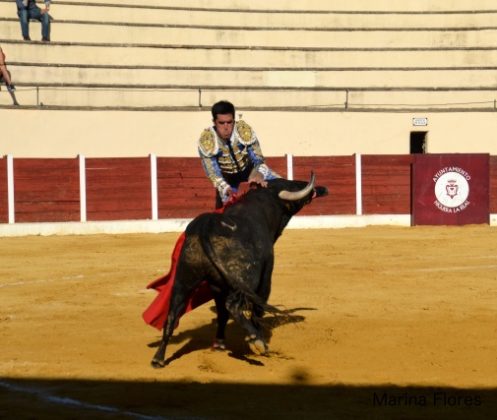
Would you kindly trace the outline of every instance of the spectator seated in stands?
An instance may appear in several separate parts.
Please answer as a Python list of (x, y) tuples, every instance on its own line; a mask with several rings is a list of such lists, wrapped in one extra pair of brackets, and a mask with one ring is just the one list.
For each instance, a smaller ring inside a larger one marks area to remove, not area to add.
[(40, 9), (36, 4), (36, 0), (16, 0), (18, 14), (21, 26), (22, 35), (24, 40), (28, 41), (30, 40), (29, 29), (29, 20), (34, 19), (40, 21), (42, 25), (42, 41), (46, 42), (50, 42), (50, 16), (48, 13), (50, 6), (50, 0), (45, 0), (45, 9)]

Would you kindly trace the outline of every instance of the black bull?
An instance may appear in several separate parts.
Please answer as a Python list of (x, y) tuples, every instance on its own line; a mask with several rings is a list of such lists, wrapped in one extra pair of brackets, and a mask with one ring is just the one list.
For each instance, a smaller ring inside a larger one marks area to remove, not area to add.
[(178, 262), (174, 286), (172, 292), (168, 316), (165, 322), (162, 341), (152, 361), (152, 367), (165, 367), (165, 353), (167, 344), (180, 315), (184, 311), (187, 299), (203, 280), (207, 281), (213, 294), (216, 305), (218, 324), (214, 348), (224, 349), (225, 328), (230, 314), (247, 332), (247, 340), (251, 351), (260, 354), (265, 353), (267, 348), (259, 321), (265, 311), (278, 312), (276, 308), (268, 304), (274, 260), (274, 244), (291, 218), (315, 197), (327, 194), (327, 188), (315, 186), (315, 178), (313, 173), (309, 182), (276, 179), (268, 182), (267, 188), (258, 187), (249, 191), (236, 202), (225, 209), (223, 213), (207, 213), (199, 215), (186, 227), (185, 240)]

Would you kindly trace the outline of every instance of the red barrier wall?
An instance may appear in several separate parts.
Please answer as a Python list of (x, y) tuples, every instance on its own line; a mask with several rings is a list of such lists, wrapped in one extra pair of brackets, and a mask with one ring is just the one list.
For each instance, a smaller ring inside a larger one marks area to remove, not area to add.
[(152, 215), (151, 211), (150, 158), (86, 158), (87, 210), (87, 220), (91, 221), (108, 220), (151, 219)]
[[(15, 210), (15, 222), (80, 221), (79, 187), (79, 159), (19, 159), (14, 160)], [(87, 220), (136, 220), (152, 218), (150, 158), (86, 158), (86, 198)], [(205, 175), (199, 158), (157, 158), (158, 218), (191, 218), (214, 207), (215, 190)], [(411, 165), (415, 156), (407, 155), (365, 155), (361, 157), (362, 179), (362, 214), (411, 214)], [(318, 185), (327, 186), (330, 192), (329, 196), (317, 200), (298, 214), (307, 215), (335, 215), (356, 213), (355, 156), (293, 157), (294, 179), (309, 180), (311, 170), (315, 171)], [(8, 223), (7, 158), (0, 158), (0, 223)], [(489, 211), (497, 214), (497, 156), (489, 157)], [(282, 176), (287, 177), (287, 157), (268, 157), (267, 164)]]
[(338, 157), (294, 157), (293, 165), (294, 169), (294, 179), (309, 181), (311, 169), (315, 172), (317, 185), (321, 185), (327, 187), (329, 191), (329, 195), (313, 202), (311, 206), (305, 207), (298, 215), (323, 215), (356, 214), (355, 179), (355, 156), (340, 156)]
[(497, 156), (490, 156), (489, 159), (489, 197), (490, 195), (489, 209), (490, 213), (497, 213)]
[(44, 222), (67, 221), (80, 221), (79, 184), (78, 159), (14, 159), (15, 222)]
[(8, 223), (8, 195), (7, 174), (7, 158), (0, 158), (0, 223)]
[(160, 219), (171, 218), (190, 218), (214, 208), (214, 190), (210, 182), (205, 175), (199, 158), (157, 158), (158, 196), (158, 216)]
[(413, 155), (362, 155), (362, 182), (363, 204), (363, 214), (409, 214), (411, 211), (411, 166), (413, 159)]
[(285, 157), (268, 157), (266, 158), (265, 159), (265, 163), (274, 171), (279, 175), (286, 178), (287, 176), (287, 158)]
[[(157, 158), (158, 196), (159, 218), (191, 218), (203, 212), (212, 211), (215, 207), (215, 191), (213, 185), (207, 178), (203, 169), (199, 158)], [(281, 176), (286, 176), (286, 158), (280, 157), (266, 158), (266, 163), (274, 170), (278, 172)]]

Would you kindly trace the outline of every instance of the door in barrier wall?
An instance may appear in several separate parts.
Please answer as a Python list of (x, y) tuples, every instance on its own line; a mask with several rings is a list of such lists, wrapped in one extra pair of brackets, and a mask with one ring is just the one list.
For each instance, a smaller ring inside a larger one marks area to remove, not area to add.
[(456, 225), (489, 223), (489, 154), (430, 154), (428, 155), (415, 155), (412, 173), (412, 225)]

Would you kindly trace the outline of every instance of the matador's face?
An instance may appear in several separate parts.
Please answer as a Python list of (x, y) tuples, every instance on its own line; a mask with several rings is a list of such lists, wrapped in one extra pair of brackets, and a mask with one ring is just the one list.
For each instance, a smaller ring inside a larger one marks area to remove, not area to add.
[(234, 126), (234, 115), (230, 114), (217, 114), (216, 118), (213, 120), (215, 129), (220, 138), (225, 141), (229, 140), (232, 134)]

